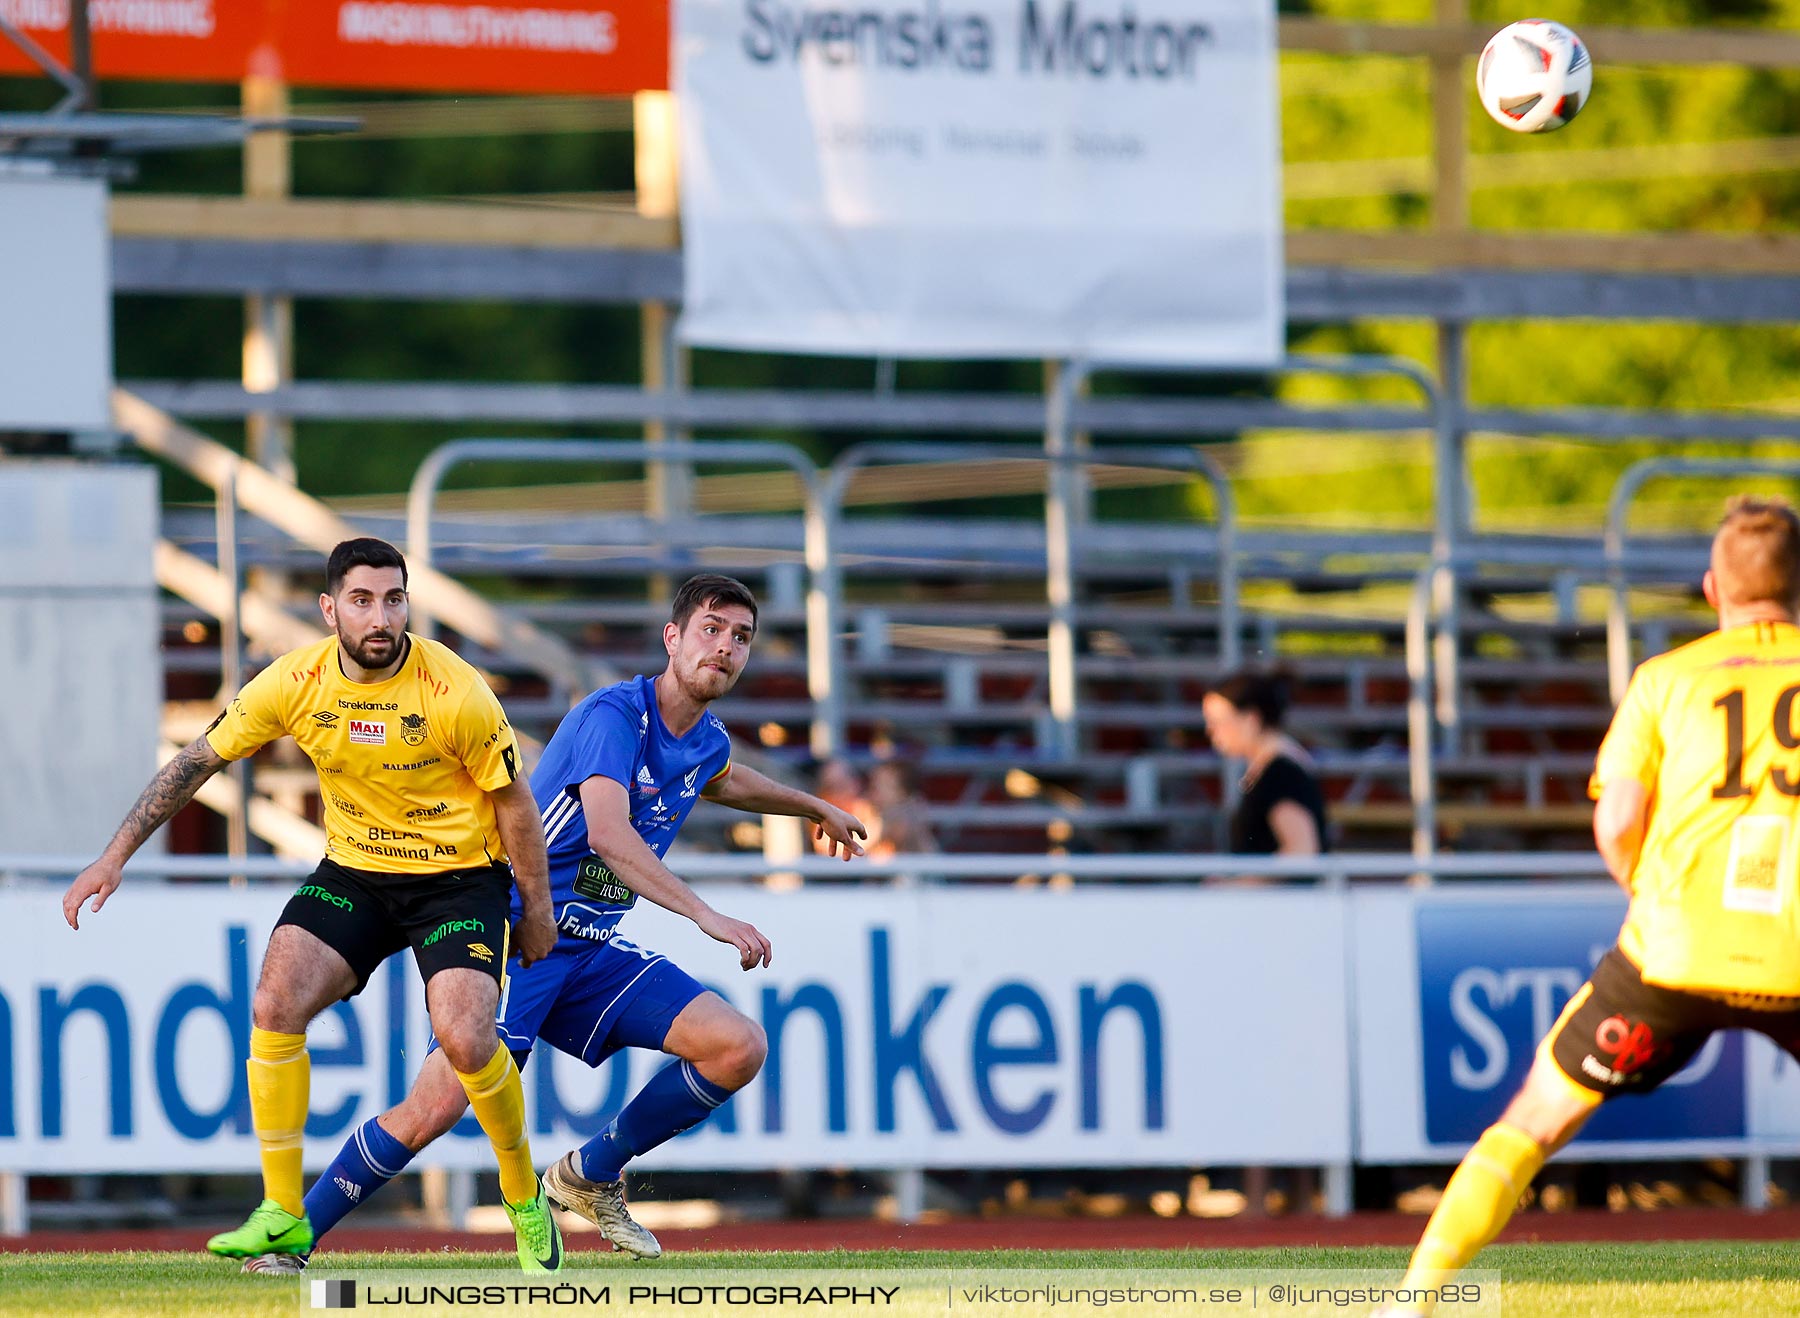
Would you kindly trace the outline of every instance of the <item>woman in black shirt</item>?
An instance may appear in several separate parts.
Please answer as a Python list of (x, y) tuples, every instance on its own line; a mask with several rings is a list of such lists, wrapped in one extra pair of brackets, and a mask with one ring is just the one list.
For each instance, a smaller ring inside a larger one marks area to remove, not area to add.
[(1309, 755), (1280, 728), (1288, 703), (1288, 682), (1283, 676), (1242, 670), (1217, 683), (1203, 698), (1203, 714), (1211, 742), (1221, 755), (1246, 761), (1241, 798), (1230, 819), (1229, 849), (1233, 854), (1318, 855), (1327, 850), (1327, 824), (1323, 792)]
[[(1203, 715), (1213, 747), (1223, 756), (1246, 761), (1240, 801), (1230, 817), (1229, 848), (1233, 854), (1316, 856), (1327, 850), (1327, 825), (1323, 792), (1309, 755), (1280, 728), (1289, 702), (1286, 677), (1242, 669), (1213, 686), (1203, 698)], [(1270, 1167), (1245, 1166), (1242, 1183), (1246, 1215), (1259, 1218), (1277, 1207), (1310, 1211), (1317, 1205), (1317, 1179), (1311, 1168), (1295, 1168), (1283, 1178), (1286, 1188), (1274, 1194)], [(1234, 882), (1257, 886), (1268, 880), (1247, 877)]]

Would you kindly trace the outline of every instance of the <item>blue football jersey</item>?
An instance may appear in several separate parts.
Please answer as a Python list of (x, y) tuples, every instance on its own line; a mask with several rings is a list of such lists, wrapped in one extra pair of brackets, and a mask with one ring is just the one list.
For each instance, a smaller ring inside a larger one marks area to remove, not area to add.
[[(603, 688), (584, 699), (561, 721), (531, 776), (531, 786), (542, 815), (547, 844), (552, 899), (562, 948), (607, 941), (622, 915), (636, 902), (636, 895), (619, 881), (605, 860), (590, 849), (579, 786), (590, 777), (607, 776), (627, 788), (632, 826), (658, 857), (665, 855), (704, 788), (730, 766), (730, 739), (721, 721), (709, 711), (681, 738), (670, 733), (659, 715), (652, 676), (640, 676)], [(520, 915), (520, 899), (515, 889), (512, 915)]]

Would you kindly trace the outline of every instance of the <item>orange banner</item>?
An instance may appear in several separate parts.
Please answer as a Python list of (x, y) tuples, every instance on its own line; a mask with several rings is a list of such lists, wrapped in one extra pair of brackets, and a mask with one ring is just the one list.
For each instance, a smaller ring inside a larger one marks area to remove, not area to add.
[[(101, 78), (236, 82), (252, 71), (279, 76), (295, 86), (422, 91), (615, 95), (668, 87), (669, 27), (667, 0), (277, 0), (89, 0), (94, 72)], [(61, 60), (69, 50), (69, 0), (0, 0), (0, 13)], [(34, 65), (12, 44), (0, 38), (0, 74), (33, 73)]]

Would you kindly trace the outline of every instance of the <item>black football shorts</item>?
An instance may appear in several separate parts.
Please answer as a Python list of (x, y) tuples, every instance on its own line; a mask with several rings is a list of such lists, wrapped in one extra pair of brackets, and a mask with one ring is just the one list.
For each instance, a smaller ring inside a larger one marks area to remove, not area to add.
[(422, 979), (426, 984), (439, 969), (476, 968), (502, 982), (507, 951), (512, 875), (505, 865), (421, 875), (382, 873), (353, 869), (325, 859), (288, 902), (277, 925), (295, 925), (314, 935), (345, 957), (356, 977), (355, 996), (382, 962), (410, 944)]
[(1644, 982), (1639, 969), (1616, 945), (1603, 956), (1590, 979), (1571, 1000), (1548, 1037), (1548, 1049), (1559, 1068), (1579, 1085), (1604, 1096), (1651, 1092), (1687, 1065), (1716, 1031), (1743, 1028), (1763, 1033), (1800, 1059), (1800, 1005), (1786, 999), (1750, 1005)]

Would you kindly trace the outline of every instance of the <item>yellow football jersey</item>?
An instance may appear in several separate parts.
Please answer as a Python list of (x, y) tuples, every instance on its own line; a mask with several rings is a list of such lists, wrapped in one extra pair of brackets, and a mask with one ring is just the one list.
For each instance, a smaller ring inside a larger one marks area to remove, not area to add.
[(406, 658), (392, 678), (373, 684), (355, 683), (343, 675), (335, 636), (282, 656), (244, 686), (205, 734), (214, 750), (227, 759), (240, 759), (284, 735), (292, 736), (318, 769), (329, 859), (355, 869), (409, 874), (434, 873), (484, 865), (507, 859), (487, 793), (516, 779), (520, 768), (516, 740), (498, 701), (479, 673), (444, 645), (409, 634)]
[(1636, 779), (1651, 793), (1648, 827), (1631, 883), (1631, 903), (1619, 944), (1652, 984), (1712, 993), (1800, 996), (1800, 709), (1800, 629), (1785, 623), (1758, 622), (1720, 631), (1644, 663), (1636, 672), (1601, 747), (1590, 791), (1596, 798), (1608, 782)]

